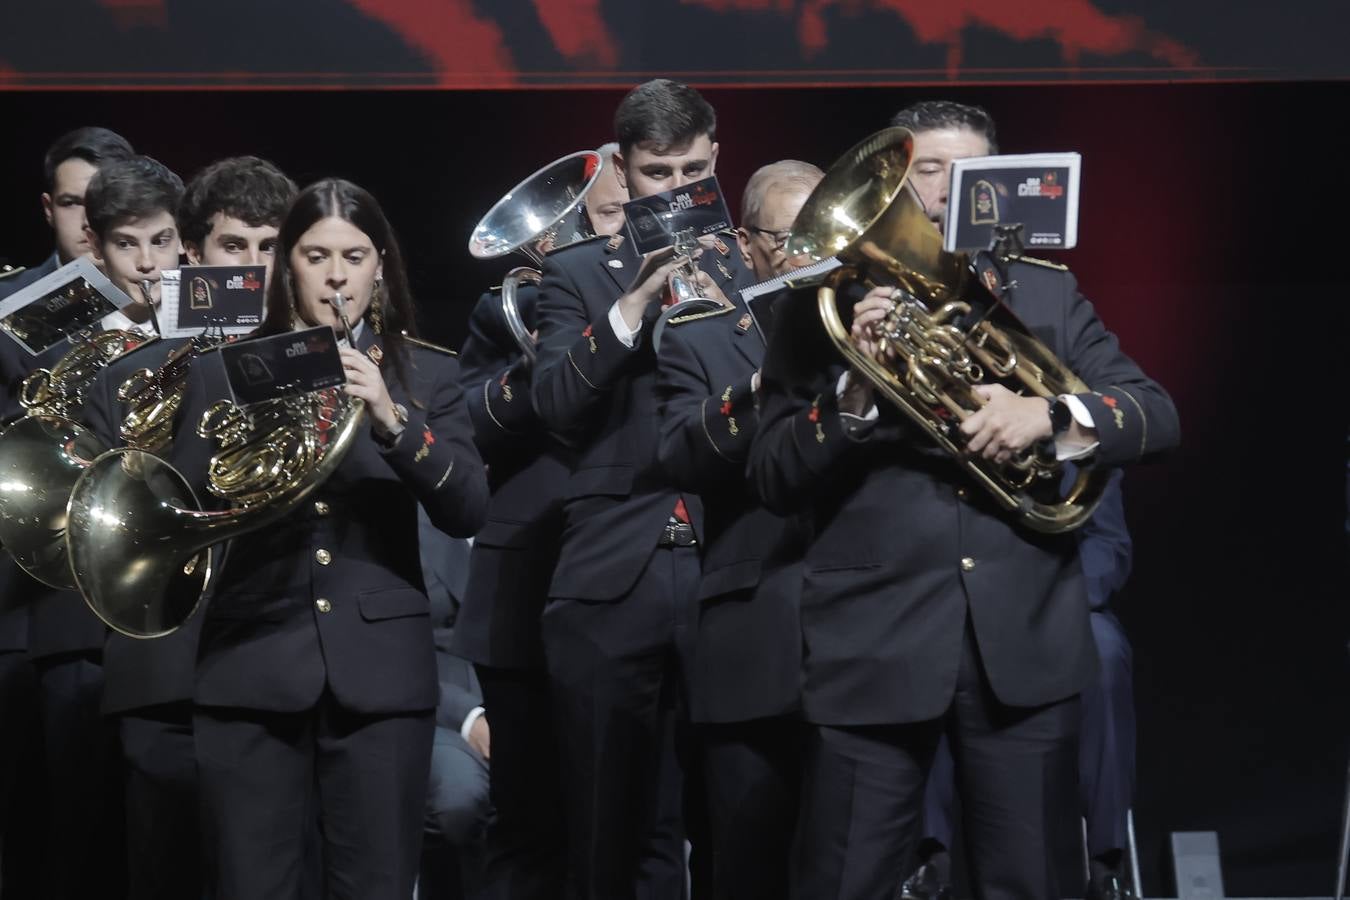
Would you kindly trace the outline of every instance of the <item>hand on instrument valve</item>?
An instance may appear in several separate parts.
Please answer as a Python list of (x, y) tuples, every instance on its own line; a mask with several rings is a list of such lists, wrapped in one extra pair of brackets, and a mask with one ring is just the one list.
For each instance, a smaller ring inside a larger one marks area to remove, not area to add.
[(628, 290), (618, 301), (620, 313), (630, 329), (637, 329), (647, 309), (653, 304), (661, 303), (665, 294), (669, 277), (677, 268), (688, 261), (688, 257), (676, 255), (673, 246), (647, 253), (643, 258), (638, 272)]
[(1052, 427), (1046, 399), (1036, 396), (1021, 396), (998, 384), (974, 385), (974, 390), (986, 404), (963, 421), (960, 426), (961, 431), (968, 436), (967, 451), (970, 456), (980, 455), (1000, 463), (1006, 462), (1015, 454), (1029, 447), (1034, 443), (1052, 436)]
[(700, 269), (696, 271), (697, 290), (700, 296), (717, 301), (724, 306), (733, 306), (721, 289), (709, 274)]
[[(892, 296), (893, 288), (885, 286), (873, 287), (853, 308), (852, 339), (861, 352), (874, 359), (880, 351), (880, 345), (878, 329), (882, 320), (896, 307)], [(850, 370), (843, 392), (838, 399), (841, 412), (859, 416), (865, 415), (874, 404), (873, 392), (870, 381)]]
[(398, 433), (402, 427), (382, 374), (374, 362), (360, 352), (349, 347), (341, 347), (340, 353), (347, 380), (345, 389), (348, 396), (364, 399), (374, 428), (381, 434), (389, 435)]

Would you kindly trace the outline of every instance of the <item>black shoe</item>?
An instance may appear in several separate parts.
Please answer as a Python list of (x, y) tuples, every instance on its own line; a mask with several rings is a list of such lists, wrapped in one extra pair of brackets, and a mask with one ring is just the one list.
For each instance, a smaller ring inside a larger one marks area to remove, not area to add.
[(1137, 900), (1136, 894), (1118, 875), (1112, 874), (1103, 878), (1090, 881), (1087, 886), (1085, 894), (1085, 900)]
[(930, 863), (924, 863), (902, 884), (897, 900), (948, 900), (952, 897), (951, 886), (943, 882), (937, 867)]

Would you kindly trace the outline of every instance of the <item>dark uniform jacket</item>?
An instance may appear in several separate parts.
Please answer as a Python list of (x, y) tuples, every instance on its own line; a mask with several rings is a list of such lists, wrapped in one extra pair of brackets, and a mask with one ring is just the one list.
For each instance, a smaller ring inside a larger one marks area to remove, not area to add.
[(53, 253), (42, 263), (32, 268), (18, 269), (0, 276), (0, 299), (3, 299), (54, 272), (59, 268), (57, 255)]
[[(395, 447), (385, 451), (370, 437), (368, 421), (334, 474), (297, 509), (276, 524), (234, 539), (213, 585), (201, 629), (195, 697), (196, 703), (291, 713), (311, 708), (325, 689), (347, 710), (363, 714), (429, 710), (438, 704), (437, 672), (428, 602), (419, 557), (417, 506), (420, 502), (437, 529), (465, 538), (480, 528), (486, 513), (487, 487), (481, 461), (471, 441), (470, 425), (452, 353), (409, 343), (408, 390), (393, 376), (393, 363), (386, 353), (382, 367), (394, 402), (405, 405), (411, 418)], [(192, 367), (181, 426), (175, 438), (172, 459), (204, 499), (206, 462), (217, 447), (195, 434), (195, 424), (208, 403), (229, 396), (224, 371), (210, 351)], [(383, 340), (364, 328), (357, 347), (365, 353)]]
[[(534, 409), (531, 393), (531, 371), (505, 323), (498, 291), (488, 291), (476, 303), (469, 322), (469, 334), (460, 354), (461, 380), (473, 424), (475, 444), (487, 465), (491, 498), (486, 525), (476, 535), (471, 552), (468, 581), (454, 631), (453, 652), (478, 664), (508, 668), (535, 668), (543, 665), (539, 620), (556, 563), (562, 527), (562, 495), (570, 470), (570, 450), (547, 431)], [(516, 302), (527, 328), (535, 328), (537, 291), (532, 285), (521, 285)]]
[(798, 605), (802, 559), (806, 544), (799, 516), (781, 517), (763, 508), (745, 480), (745, 462), (760, 421), (750, 381), (764, 359), (764, 341), (743, 304), (718, 311), (680, 315), (680, 307), (671, 308), (659, 347), (658, 392), (661, 402), (660, 462), (679, 489), (701, 495), (704, 513), (700, 607), (692, 689), (692, 715), (695, 721), (734, 722), (786, 714), (798, 709), (801, 656)]
[[(575, 440), (578, 458), (565, 490), (563, 543), (550, 590), (550, 597), (616, 602), (629, 592), (646, 565), (681, 494), (657, 461), (658, 417), (655, 384), (656, 359), (650, 336), (659, 310), (649, 310), (633, 349), (618, 339), (609, 321), (609, 309), (629, 287), (641, 262), (630, 241), (596, 239), (557, 250), (545, 260), (539, 302), (540, 344), (533, 389), (539, 415), (551, 430)], [(750, 281), (738, 256), (723, 239), (718, 248), (704, 251), (698, 263), (729, 297)], [(683, 496), (696, 532), (701, 534), (700, 506), (692, 494)]]
[[(943, 715), (952, 699), (968, 615), (987, 676), (999, 702), (1028, 707), (1072, 696), (1093, 676), (1096, 668), (1083, 575), (1074, 534), (1046, 535), (1031, 531), (1000, 509), (950, 459), (935, 450), (884, 400), (877, 423), (846, 433), (837, 406), (836, 383), (843, 370), (819, 323), (813, 290), (792, 295), (778, 305), (764, 377), (761, 422), (748, 469), (764, 501), (776, 511), (808, 510), (813, 519), (813, 540), (806, 557), (801, 607), (804, 648), (804, 710), (810, 722), (851, 725), (921, 721)], [(1055, 267), (1019, 262), (1008, 273), (1018, 286), (1010, 301), (1013, 312), (1093, 390), (1080, 396), (1092, 416), (1100, 441), (1094, 464), (1114, 467), (1169, 449), (1180, 441), (1176, 410), (1166, 392), (1124, 355), (1068, 273)]]

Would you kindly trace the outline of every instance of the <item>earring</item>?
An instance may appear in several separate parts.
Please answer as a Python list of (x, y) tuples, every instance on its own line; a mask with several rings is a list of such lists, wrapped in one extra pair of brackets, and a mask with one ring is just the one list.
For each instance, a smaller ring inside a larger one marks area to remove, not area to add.
[(384, 304), (383, 277), (376, 277), (371, 300), (368, 310), (368, 318), (375, 334), (382, 334), (384, 325), (383, 308)]

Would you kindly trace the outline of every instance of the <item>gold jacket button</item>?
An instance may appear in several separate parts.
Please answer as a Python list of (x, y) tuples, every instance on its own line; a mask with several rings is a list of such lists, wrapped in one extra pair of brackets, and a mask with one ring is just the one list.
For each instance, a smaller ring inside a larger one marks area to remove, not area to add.
[(973, 558), (965, 557), (960, 560), (960, 567), (963, 572), (972, 572), (976, 566), (976, 562)]
[(320, 613), (327, 613), (331, 611), (332, 606), (329, 600), (325, 598), (320, 598), (315, 602), (316, 607)]
[(968, 496), (968, 492), (966, 488), (962, 487), (957, 489), (956, 494), (959, 499), (965, 500)]
[(330, 508), (326, 502), (320, 501), (316, 501), (314, 504), (314, 510), (317, 515), (321, 516), (325, 516), (329, 514)]
[(332, 559), (331, 553), (325, 549), (320, 549), (315, 552), (315, 560), (321, 565), (327, 566), (331, 563)]

